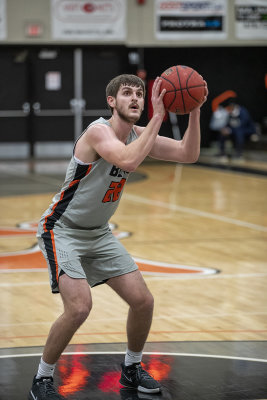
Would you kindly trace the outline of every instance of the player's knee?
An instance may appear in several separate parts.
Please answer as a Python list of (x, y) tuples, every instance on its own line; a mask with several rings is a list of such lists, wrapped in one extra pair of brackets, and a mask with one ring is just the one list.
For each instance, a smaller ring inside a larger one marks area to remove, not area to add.
[(74, 322), (76, 326), (80, 326), (87, 318), (90, 312), (91, 311), (83, 307), (79, 309), (78, 309), (74, 315), (73, 313), (73, 316)]
[(154, 298), (150, 292), (148, 292), (148, 293), (145, 300), (145, 307), (149, 310), (153, 310), (154, 306)]
[(80, 303), (72, 307), (71, 314), (71, 318), (74, 325), (79, 326), (86, 320), (89, 315), (90, 312), (92, 307), (91, 303), (87, 302), (88, 303)]
[(152, 295), (148, 290), (144, 295), (140, 296), (136, 301), (134, 305), (134, 308), (139, 310), (141, 311), (150, 312), (153, 310), (154, 306), (154, 299)]

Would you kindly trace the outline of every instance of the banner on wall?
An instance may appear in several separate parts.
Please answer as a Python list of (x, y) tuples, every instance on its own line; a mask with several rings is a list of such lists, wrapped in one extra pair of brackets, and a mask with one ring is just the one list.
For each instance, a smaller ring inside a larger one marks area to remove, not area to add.
[(125, 40), (126, 34), (126, 0), (51, 0), (52, 39), (69, 40), (91, 40), (95, 41), (120, 40)]
[(267, 0), (235, 0), (235, 22), (236, 34), (237, 38), (242, 39), (267, 39)]
[(192, 39), (197, 40), (216, 39), (226, 39), (227, 35), (226, 30), (227, 0), (187, 0), (177, 1), (155, 0), (155, 35), (158, 40), (177, 40)]
[(7, 35), (6, 28), (6, 0), (0, 0), (0, 40), (5, 40)]

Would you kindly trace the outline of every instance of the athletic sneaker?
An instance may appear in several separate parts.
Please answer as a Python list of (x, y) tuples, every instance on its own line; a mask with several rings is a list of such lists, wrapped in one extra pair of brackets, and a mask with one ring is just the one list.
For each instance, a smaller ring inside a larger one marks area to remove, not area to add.
[(31, 391), (29, 393), (28, 400), (64, 400), (64, 398), (59, 395), (56, 391), (53, 385), (53, 378), (51, 377), (43, 377), (39, 379), (36, 379), (36, 377), (34, 377)]
[(161, 388), (161, 384), (154, 379), (154, 378), (149, 375), (149, 373), (142, 369), (141, 363), (135, 363), (127, 367), (121, 363), (122, 371), (120, 381), (121, 384), (126, 387), (135, 388), (139, 391), (145, 393), (156, 393), (160, 392)]

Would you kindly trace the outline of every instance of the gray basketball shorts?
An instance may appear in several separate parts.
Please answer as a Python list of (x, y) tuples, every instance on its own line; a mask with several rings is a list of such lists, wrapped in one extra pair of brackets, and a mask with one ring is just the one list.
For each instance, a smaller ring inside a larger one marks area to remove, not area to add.
[(40, 223), (37, 235), (39, 246), (47, 262), (48, 266), (51, 288), (53, 293), (59, 293), (58, 283), (59, 277), (63, 272), (72, 278), (85, 278), (91, 287), (104, 283), (110, 278), (118, 276), (134, 271), (138, 269), (137, 265), (124, 247), (112, 233), (108, 224), (102, 227), (94, 229), (76, 229), (59, 226), (55, 226), (52, 230), (44, 231)]

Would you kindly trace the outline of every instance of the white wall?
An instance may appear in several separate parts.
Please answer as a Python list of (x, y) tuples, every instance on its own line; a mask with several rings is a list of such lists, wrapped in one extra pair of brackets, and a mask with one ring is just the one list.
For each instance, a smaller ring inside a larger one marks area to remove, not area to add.
[[(255, 46), (267, 46), (267, 39), (247, 40), (239, 40), (235, 37), (234, 26), (234, 0), (226, 0), (228, 3), (228, 36), (227, 40), (207, 40), (195, 41), (191, 40), (175, 41), (168, 41), (156, 40), (154, 33), (154, 0), (146, 0), (144, 5), (139, 5), (136, 0), (126, 0), (128, 5), (127, 8), (127, 37), (125, 42), (106, 42), (106, 44), (124, 44), (130, 47), (142, 47), (155, 46), (168, 47), (191, 46), (246, 46), (250, 45)], [(59, 44), (63, 42), (52, 40), (51, 35), (50, 0), (6, 0), (7, 4), (7, 40), (1, 41), (0, 44)], [(26, 30), (27, 23), (41, 23), (43, 27), (43, 33), (41, 37), (37, 38), (33, 38), (27, 37)], [(74, 42), (80, 44), (105, 44), (105, 42), (84, 42)], [(73, 44), (73, 42), (69, 42), (64, 41), (65, 44)]]

